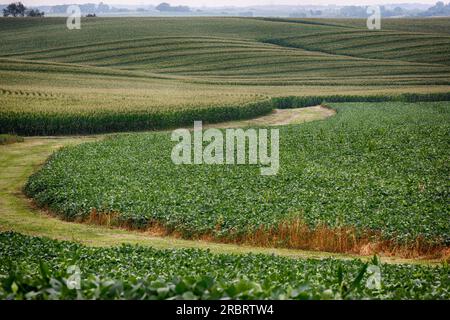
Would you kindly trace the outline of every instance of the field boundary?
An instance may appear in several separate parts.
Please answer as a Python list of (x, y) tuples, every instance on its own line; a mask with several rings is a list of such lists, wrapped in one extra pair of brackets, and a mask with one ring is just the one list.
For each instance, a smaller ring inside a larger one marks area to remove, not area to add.
[(206, 124), (211, 124), (231, 121), (251, 119), (260, 116), (268, 115), (276, 109), (286, 109), (301, 108), (340, 102), (415, 102), (450, 101), (450, 92), (443, 93), (419, 94), (412, 93), (393, 95), (331, 95), (274, 97), (241, 105), (213, 106), (206, 108), (188, 109), (165, 112), (132, 112), (128, 113), (110, 112), (90, 112), (76, 114), (30, 113), (18, 113), (12, 112), (0, 113), (0, 133), (28, 136), (43, 136), (86, 135), (119, 132), (133, 132), (172, 129), (192, 124), (195, 120), (201, 120)]
[[(253, 247), (294, 250), (302, 250), (335, 254), (348, 254), (360, 256), (367, 256), (380, 255), (386, 257), (395, 257), (407, 259), (450, 261), (450, 247), (437, 244), (431, 244), (420, 238), (409, 244), (400, 244), (392, 240), (384, 239), (378, 232), (357, 230), (350, 227), (331, 228), (324, 225), (320, 225), (313, 229), (301, 220), (287, 220), (279, 225), (271, 228), (261, 227), (256, 230), (242, 234), (230, 234), (226, 236), (216, 236), (211, 232), (196, 234), (188, 236), (172, 228), (167, 227), (158, 221), (148, 221), (145, 227), (138, 226), (131, 220), (124, 220), (120, 218), (120, 212), (104, 213), (93, 209), (87, 218), (76, 220), (77, 223), (129, 230), (149, 234), (160, 237), (171, 237), (179, 239), (249, 246)], [(48, 209), (40, 207), (33, 203), (37, 209), (41, 208), (52, 217), (64, 218)]]
[[(69, 222), (50, 216), (47, 212), (33, 208), (32, 201), (23, 195), (22, 190), (29, 176), (42, 166), (50, 155), (55, 151), (63, 147), (101, 139), (105, 136), (80, 137), (44, 137), (26, 138), (24, 143), (1, 146), (0, 185), (0, 231), (13, 231), (28, 235), (78, 242), (90, 246), (107, 247), (125, 244), (137, 244), (158, 249), (177, 248), (196, 248), (218, 253), (243, 254), (247, 253), (276, 255), (294, 258), (305, 258), (320, 259), (332, 257), (338, 259), (359, 259), (366, 260), (372, 257), (353, 253), (344, 254), (315, 251), (275, 248), (228, 243), (210, 242), (211, 239), (185, 240), (174, 237), (164, 237), (159, 228), (159, 235), (156, 229), (151, 232), (143, 232), (131, 231), (124, 229)], [(441, 264), (439, 259), (428, 259), (404, 258), (392, 256), (382, 256), (383, 262), (398, 264)]]
[[(43, 210), (38, 210), (32, 206), (32, 201), (26, 197), (21, 191), (28, 177), (46, 162), (48, 157), (55, 151), (63, 147), (101, 139), (102, 135), (97, 137), (62, 137), (26, 138), (24, 143), (0, 146), (0, 157), (1, 161), (0, 170), (0, 232), (14, 232), (26, 235), (79, 243), (94, 247), (111, 247), (125, 244), (137, 245), (159, 249), (172, 249), (193, 248), (210, 251), (214, 253), (241, 254), (262, 254), (298, 258), (318, 259), (331, 258), (348, 260), (353, 259), (369, 260), (372, 256), (361, 256), (349, 254), (341, 254), (277, 248), (269, 248), (221, 243), (199, 240), (185, 240), (172, 237), (165, 237), (147, 232), (128, 231), (124, 229), (69, 222), (51, 216)], [(396, 264), (440, 264), (440, 260), (422, 259), (404, 259), (397, 257), (382, 257), (383, 263)]]
[(383, 95), (379, 94), (369, 95), (335, 95), (313, 96), (293, 96), (272, 98), (278, 109), (286, 109), (293, 108), (293, 106), (300, 107), (304, 107), (329, 103), (374, 102), (427, 102), (450, 101), (450, 91), (445, 93), (419, 94), (407, 93), (395, 95)]

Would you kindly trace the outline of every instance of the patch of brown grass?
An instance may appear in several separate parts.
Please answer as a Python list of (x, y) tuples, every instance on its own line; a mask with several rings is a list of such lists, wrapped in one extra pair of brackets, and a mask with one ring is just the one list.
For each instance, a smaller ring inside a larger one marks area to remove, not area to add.
[(110, 227), (119, 226), (118, 220), (119, 214), (117, 213), (107, 213), (109, 214), (99, 213), (96, 209), (92, 209), (89, 216), (81, 222), (83, 222), (88, 224), (97, 225), (98, 225)]
[[(362, 232), (350, 227), (331, 228), (324, 225), (320, 225), (313, 229), (300, 220), (294, 220), (285, 222), (276, 227), (269, 229), (262, 227), (253, 232), (246, 235), (234, 238), (232, 242), (264, 247), (276, 247), (305, 250), (330, 252), (335, 253), (348, 253), (368, 256), (376, 254), (380, 255), (407, 258), (424, 258), (445, 259), (449, 257), (450, 252), (450, 248), (441, 245), (431, 244), (422, 238), (418, 238), (414, 243), (408, 244), (400, 244), (392, 240), (387, 240), (383, 238), (379, 232), (369, 231)], [(224, 239), (225, 243), (230, 239)]]
[(6, 145), (11, 144), (24, 142), (24, 138), (16, 135), (10, 134), (0, 134), (0, 145)]
[[(422, 258), (450, 260), (450, 248), (444, 246), (431, 244), (422, 238), (418, 238), (413, 244), (400, 244), (392, 240), (383, 239), (379, 233), (371, 231), (363, 232), (357, 232), (355, 228), (348, 227), (332, 228), (322, 225), (312, 229), (300, 219), (283, 222), (275, 228), (261, 227), (254, 231), (239, 235), (233, 232), (224, 237), (219, 237), (212, 232), (192, 236), (188, 238), (211, 242), (229, 243), (271, 248), (280, 248), (327, 252), (356, 254), (364, 256), (370, 256), (376, 254), (386, 256), (392, 256), (404, 258)], [(101, 213), (94, 210), (84, 222), (92, 224), (110, 227), (118, 227), (124, 229), (144, 232), (153, 236), (164, 237), (169, 236), (177, 238), (186, 238), (183, 234), (175, 230), (171, 230), (159, 222), (155, 221), (149, 222), (146, 227), (138, 228), (129, 222), (120, 221), (118, 213)]]

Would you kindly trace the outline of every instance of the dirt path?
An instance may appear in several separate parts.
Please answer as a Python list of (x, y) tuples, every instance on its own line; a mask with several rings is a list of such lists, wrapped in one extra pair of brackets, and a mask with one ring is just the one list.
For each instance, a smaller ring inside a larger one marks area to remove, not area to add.
[[(101, 138), (102, 136), (94, 137), (64, 137), (26, 138), (24, 142), (10, 145), (0, 146), (0, 231), (15, 231), (27, 235), (48, 237), (63, 240), (73, 241), (93, 246), (106, 246), (119, 245), (124, 243), (131, 244), (138, 244), (161, 249), (174, 248), (191, 248), (208, 249), (216, 253), (250, 253), (275, 254), (283, 256), (302, 258), (323, 258), (332, 257), (341, 259), (362, 258), (357, 256), (297, 250), (262, 248), (198, 241), (183, 240), (170, 237), (157, 237), (144, 233), (68, 222), (52, 217), (41, 211), (33, 208), (30, 201), (23, 195), (21, 191), (29, 176), (39, 168), (54, 151), (64, 146), (77, 144)], [(298, 121), (301, 117), (293, 111), (287, 112), (277, 112), (270, 116), (274, 123), (293, 123), (289, 120)], [(387, 263), (438, 263), (438, 261), (404, 259), (387, 257), (381, 259)], [(261, 118), (249, 121), (257, 121), (261, 124)], [(368, 259), (371, 257), (364, 257), (361, 259)]]
[(253, 119), (240, 121), (234, 121), (204, 126), (208, 128), (230, 128), (254, 126), (278, 126), (294, 124), (299, 124), (312, 121), (323, 120), (336, 114), (336, 111), (332, 109), (320, 106), (316, 106), (312, 107), (291, 109), (276, 109), (271, 114)]

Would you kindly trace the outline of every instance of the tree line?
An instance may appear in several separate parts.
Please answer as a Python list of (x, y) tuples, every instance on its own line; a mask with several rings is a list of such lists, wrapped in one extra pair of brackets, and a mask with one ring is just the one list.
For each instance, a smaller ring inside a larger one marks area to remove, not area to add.
[(28, 9), (20, 2), (15, 2), (10, 4), (5, 8), (3, 10), (3, 16), (6, 17), (12, 16), (13, 17), (22, 17), (26, 16), (31, 17), (42, 17), (46, 14), (45, 13), (37, 9)]

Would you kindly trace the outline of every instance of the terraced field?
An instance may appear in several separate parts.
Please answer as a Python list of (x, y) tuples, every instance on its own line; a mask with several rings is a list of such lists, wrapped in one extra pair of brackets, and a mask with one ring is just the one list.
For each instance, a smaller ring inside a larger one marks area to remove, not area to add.
[[(331, 53), (338, 56), (351, 56), (378, 59), (447, 64), (450, 36), (441, 32), (448, 22), (444, 19), (431, 30), (417, 31), (404, 31), (405, 22), (390, 23), (390, 29), (373, 32), (365, 29), (365, 21), (359, 20), (351, 26), (345, 25), (346, 19), (337, 24), (313, 23), (304, 20), (246, 19), (229, 18), (217, 19), (200, 18), (196, 19), (144, 19), (134, 18), (130, 24), (128, 19), (105, 19), (85, 21), (83, 25), (88, 31), (77, 33), (66, 33), (62, 19), (54, 19), (51, 26), (44, 24), (43, 28), (49, 29), (59, 41), (55, 44), (55, 39), (49, 39), (47, 35), (37, 34), (31, 50), (27, 41), (29, 26), (20, 22), (19, 28), (21, 44), (9, 44), (7, 35), (4, 56), (21, 58), (101, 65), (123, 66), (130, 65), (153, 66), (158, 62), (164, 63), (155, 67), (159, 69), (177, 62), (187, 62), (194, 58), (203, 59), (205, 55), (213, 61), (222, 56), (228, 56), (230, 61), (240, 64), (238, 59), (245, 59), (253, 50), (255, 54), (263, 52), (270, 57), (280, 55), (280, 63), (292, 56), (306, 56), (321, 53)], [(263, 42), (270, 39), (283, 41), (288, 40), (288, 47), (293, 46), (308, 49), (306, 51), (267, 45)], [(320, 52), (306, 52), (311, 50)], [(64, 40), (60, 37), (65, 34)], [(387, 51), (393, 54), (386, 55)], [(418, 55), (422, 56), (408, 59)], [(133, 36), (130, 40), (130, 32)]]
[(445, 65), (450, 65), (449, 50), (449, 42), (450, 36), (446, 35), (436, 35), (391, 31), (367, 33), (367, 31), (355, 30), (317, 32), (316, 33), (295, 37), (280, 38), (266, 41), (289, 47), (300, 48), (312, 51), (316, 51), (323, 52), (335, 55), (376, 59), (396, 60), (414, 62)]
[[(342, 31), (336, 31), (330, 34), (314, 34), (297, 39), (277, 39), (272, 42), (284, 45), (284, 47), (251, 40), (235, 40), (226, 38), (204, 37), (155, 37), (132, 40), (97, 43), (93, 46), (69, 47), (19, 55), (9, 56), (17, 59), (34, 60), (48, 60), (65, 63), (85, 64), (104, 67), (117, 67), (121, 69), (148, 71), (156, 73), (183, 75), (195, 77), (221, 79), (229, 81), (243, 81), (254, 78), (268, 77), (282, 81), (303, 81), (312, 77), (316, 79), (322, 77), (345, 78), (370, 75), (374, 77), (381, 76), (390, 77), (406, 74), (423, 75), (448, 75), (450, 68), (442, 65), (430, 65), (434, 60), (421, 63), (406, 63), (402, 61), (393, 61), (397, 56), (387, 57), (386, 49), (382, 52), (387, 61), (377, 61), (356, 59), (352, 57), (346, 57), (337, 50), (335, 55), (326, 54), (333, 51), (326, 47), (320, 48), (305, 45), (298, 39), (315, 43), (325, 43), (331, 46), (333, 42), (351, 44), (360, 56), (366, 57), (366, 51), (378, 50), (384, 41), (388, 42), (394, 40), (399, 47), (402, 42), (424, 45), (422, 40), (430, 36), (417, 37), (413, 39), (395, 34), (397, 38), (391, 39), (385, 34), (377, 41), (373, 41), (374, 36), (367, 37), (367, 32), (350, 32), (352, 36), (346, 38)], [(428, 45), (428, 49), (440, 58), (448, 58), (448, 53), (439, 51), (436, 47)], [(450, 43), (450, 37), (441, 37), (442, 46), (447, 49)], [(428, 43), (437, 43), (437, 39), (428, 39)], [(422, 56), (428, 52), (419, 51), (415, 54)], [(300, 49), (299, 42), (309, 50)], [(377, 59), (376, 53), (367, 57)], [(288, 48), (295, 45), (299, 48)]]

